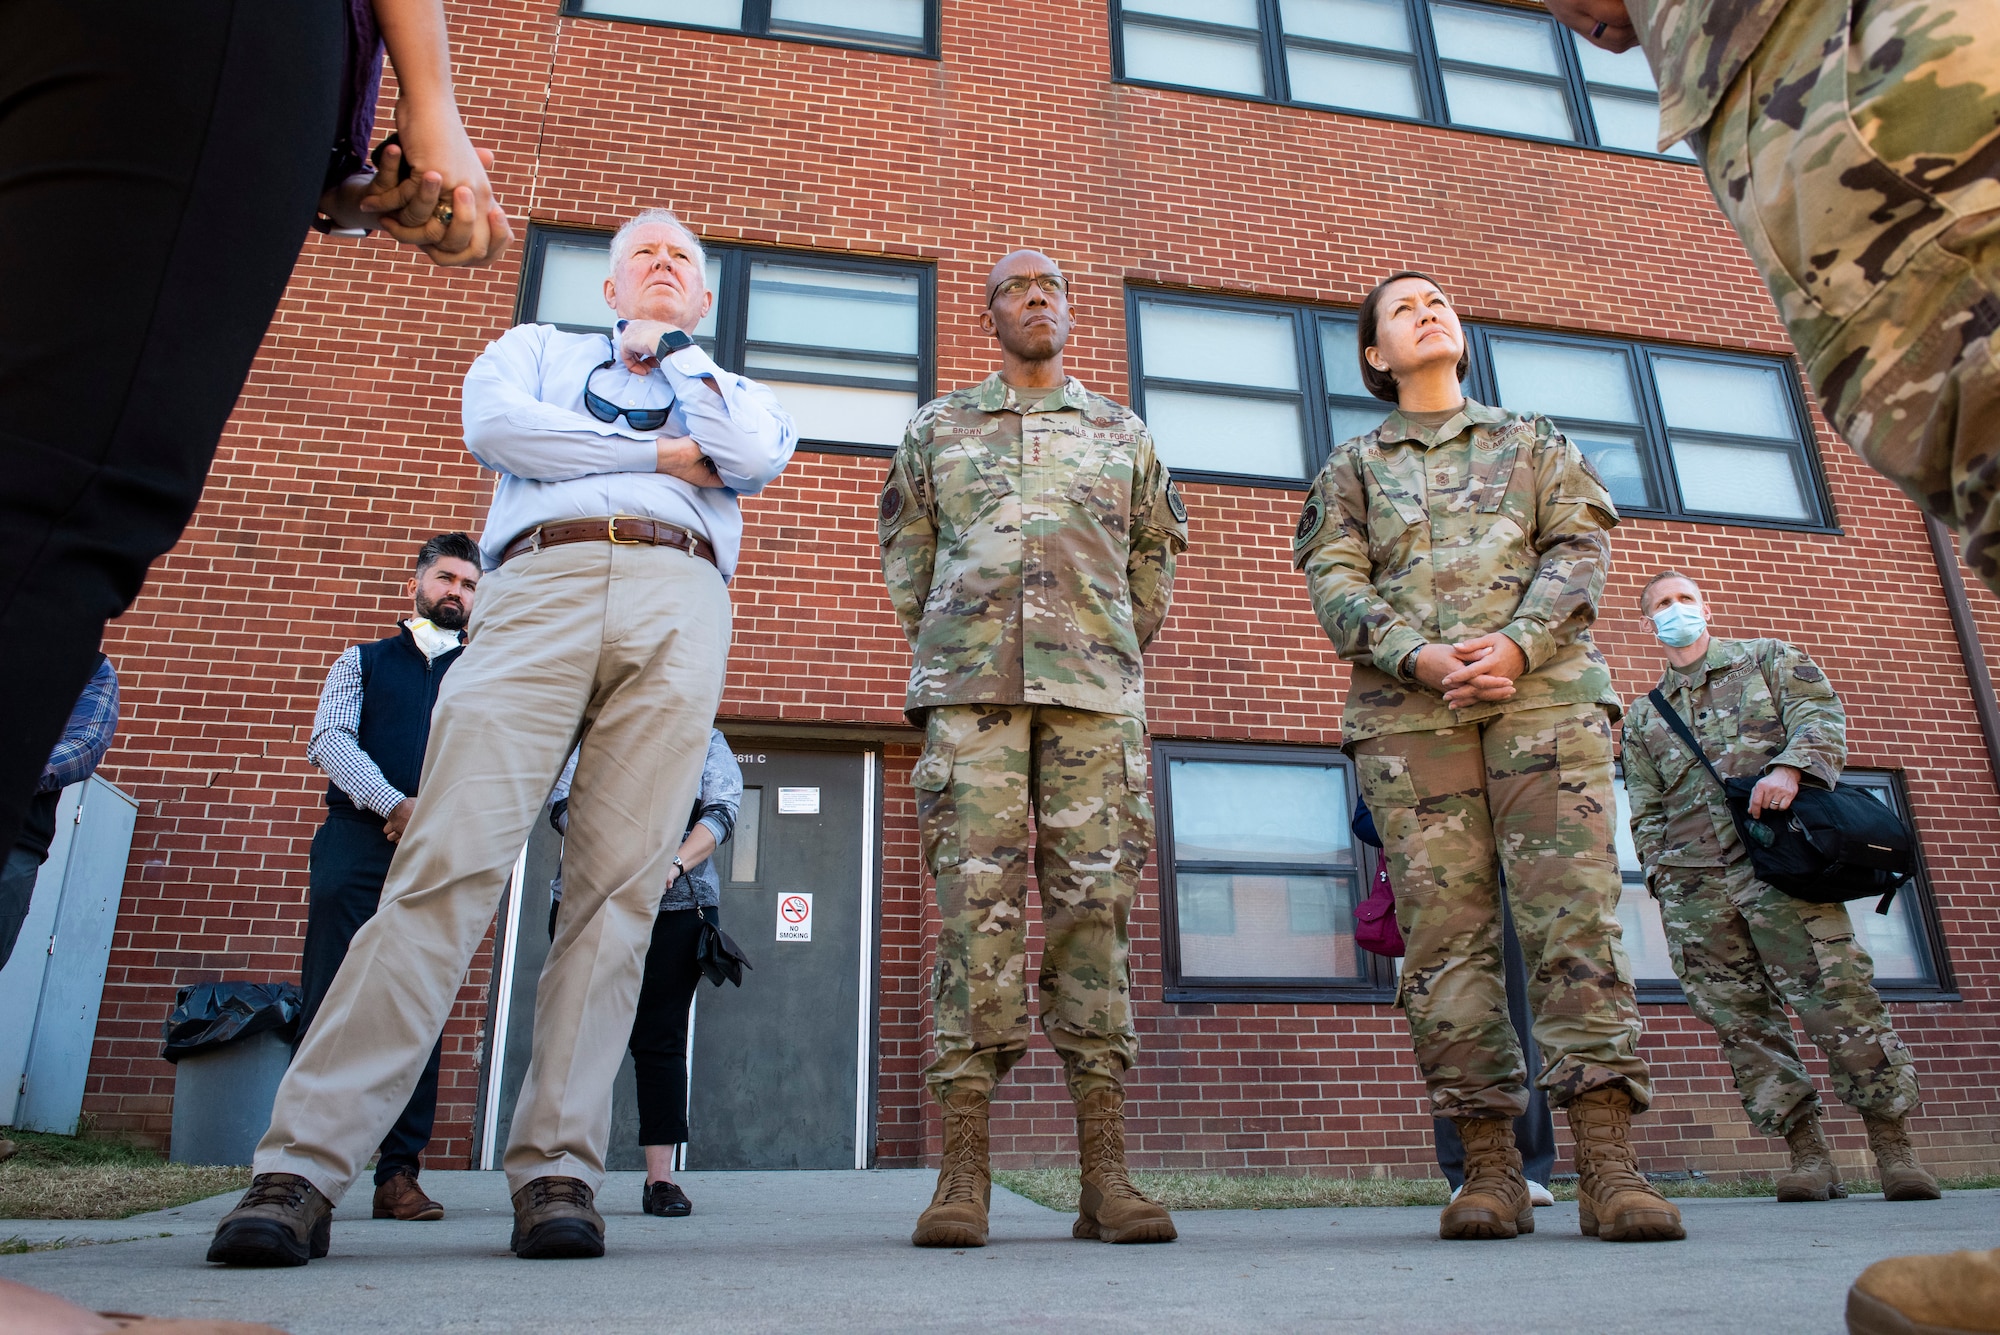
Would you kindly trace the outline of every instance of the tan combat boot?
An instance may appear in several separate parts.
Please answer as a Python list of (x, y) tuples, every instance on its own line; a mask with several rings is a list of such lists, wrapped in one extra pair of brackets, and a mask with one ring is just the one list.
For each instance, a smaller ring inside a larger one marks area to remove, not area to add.
[(1504, 1239), (1534, 1231), (1533, 1207), (1522, 1171), (1522, 1160), (1515, 1142), (1512, 1119), (1453, 1119), (1464, 1145), (1464, 1185), (1455, 1198), (1445, 1207), (1440, 1220), (1440, 1238), (1447, 1240)]
[(1822, 1201), (1846, 1198), (1848, 1191), (1840, 1176), (1822, 1132), (1818, 1112), (1809, 1110), (1785, 1133), (1791, 1155), (1791, 1169), (1776, 1180), (1777, 1201), (1782, 1202)]
[(911, 1240), (914, 1246), (953, 1248), (983, 1247), (987, 1242), (991, 1181), (989, 1153), (989, 1095), (983, 1091), (948, 1089), (941, 1100), (944, 1111), (944, 1145), (939, 1177), (931, 1204), (921, 1214)]
[(1621, 1089), (1599, 1087), (1575, 1099), (1565, 1107), (1575, 1144), (1579, 1178), (1577, 1195), (1582, 1233), (1610, 1241), (1656, 1241), (1684, 1239), (1685, 1234), (1678, 1208), (1662, 1197), (1638, 1170), (1629, 1137), (1632, 1108), (1630, 1097)]
[(1117, 1243), (1171, 1242), (1178, 1236), (1168, 1211), (1139, 1192), (1129, 1179), (1125, 1163), (1122, 1089), (1112, 1084), (1092, 1089), (1077, 1101), (1081, 1188), (1079, 1216), (1072, 1229), (1074, 1238)]
[(2000, 1335), (2000, 1249), (1890, 1258), (1869, 1266), (1850, 1288), (1846, 1310), (1849, 1335), (1950, 1335), (1961, 1332)]
[(1941, 1189), (1935, 1178), (1921, 1167), (1910, 1143), (1903, 1118), (1881, 1118), (1864, 1113), (1864, 1121), (1871, 1147), (1877, 1162), (1884, 1198), (1890, 1201), (1936, 1200), (1941, 1196)]

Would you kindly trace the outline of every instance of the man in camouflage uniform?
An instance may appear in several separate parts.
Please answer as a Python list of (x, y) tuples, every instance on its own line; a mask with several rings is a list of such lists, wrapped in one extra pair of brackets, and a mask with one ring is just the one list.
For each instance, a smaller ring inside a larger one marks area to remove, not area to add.
[(2000, 8), (1990, 0), (1547, 0), (1559, 19), (1608, 50), (1643, 44), (1661, 91), (1660, 147), (1687, 139), (1702, 159), (1712, 190), (1764, 275), (1829, 420), (1862, 455), (1924, 508), (1964, 534), (1964, 559), (1989, 586), (2000, 592)]
[(905, 710), (927, 735), (914, 775), (925, 860), (934, 877), (940, 916), (933, 1012), (938, 1053), (927, 1079), (945, 1109), (944, 1157), (936, 1193), (912, 1237), (917, 1246), (984, 1246), (990, 1185), (986, 1120), (992, 1089), (1028, 1046), (1026, 888), (1031, 836), (1045, 932), (1039, 987), (1042, 1027), (1063, 1060), (1078, 1117), (1084, 1191), (1074, 1235), (1116, 1242), (1170, 1241), (1176, 1234), (1166, 1211), (1134, 1190), (1123, 1168), (1122, 1080), (1138, 1049), (1130, 1012), (1127, 919), (1152, 842), (1141, 652), (1168, 614), (1176, 554), (1186, 546), (1186, 512), (1141, 420), (1062, 373), (1062, 352), (1072, 325), (1065, 278), (1046, 255), (1017, 250), (993, 269), (981, 326), (1001, 344), (1002, 371), (924, 406), (911, 422), (880, 497), (880, 536), (885, 582), (914, 654)]
[[(1937, 1182), (1917, 1164), (1902, 1123), (1919, 1101), (1915, 1067), (1872, 984), (1872, 965), (1843, 904), (1809, 904), (1757, 880), (1720, 788), (1648, 699), (1641, 699), (1624, 721), (1624, 759), (1634, 838), (1651, 891), (1660, 902), (1672, 963), (1695, 1013), (1716, 1029), (1751, 1121), (1762, 1134), (1788, 1140), (1793, 1167), (1777, 1184), (1780, 1201), (1824, 1200), (1846, 1194), (1821, 1131), (1818, 1095), (1797, 1051), (1784, 1003), (1789, 1001), (1828, 1060), (1836, 1093), (1864, 1117), (1889, 1199), (1935, 1199)], [(1658, 686), (1724, 777), (1762, 775), (1750, 801), (1752, 815), (1790, 807), (1803, 778), (1829, 788), (1838, 782), (1845, 757), (1843, 708), (1822, 671), (1803, 652), (1779, 640), (1717, 640), (1707, 632), (1707, 610), (1696, 582), (1673, 570), (1656, 575), (1642, 592), (1641, 609), (1671, 663)]]
[(1679, 1213), (1638, 1174), (1629, 1143), (1629, 1117), (1649, 1103), (1649, 1070), (1638, 1053), (1640, 1023), (1616, 910), (1621, 888), (1613, 837), (1612, 724), (1620, 705), (1589, 630), (1606, 575), (1616, 505), (1581, 453), (1547, 419), (1469, 402), (1458, 388), (1464, 337), (1447, 298), (1425, 275), (1403, 272), (1378, 285), (1361, 307), (1362, 378), (1376, 395), (1399, 405), (1378, 429), (1337, 446), (1307, 495), (1293, 547), (1321, 625), (1354, 672), (1343, 711), (1343, 736), (1389, 859), (1406, 953), (1398, 991), (1436, 1115), (1454, 1120), (1467, 1146), (1466, 1186), (1440, 1219), (1445, 1239), (1507, 1238), (1534, 1228), (1511, 1121), (1526, 1110), (1528, 1072), (1505, 1002), (1500, 869), (1526, 959), (1534, 1034), (1547, 1064), (1539, 1080), (1576, 1132), (1583, 1230), (1614, 1241), (1681, 1238)]

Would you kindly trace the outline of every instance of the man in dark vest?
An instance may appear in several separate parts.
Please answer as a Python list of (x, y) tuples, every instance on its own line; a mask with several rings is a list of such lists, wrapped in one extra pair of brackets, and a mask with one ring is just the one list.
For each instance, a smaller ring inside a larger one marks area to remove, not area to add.
[[(420, 550), (408, 589), (416, 613), (387, 638), (347, 648), (333, 664), (321, 695), (306, 759), (328, 773), (328, 816), (311, 845), (309, 918), (301, 963), (303, 1005), (297, 1034), (302, 1041), (357, 932), (375, 913), (395, 848), (410, 818), (429, 735), (431, 712), (444, 676), (460, 656), (482, 567), (477, 546), (464, 532), (433, 536)], [(441, 1054), (441, 1040), (401, 1115), (381, 1143), (375, 1173), (374, 1218), (440, 1220), (444, 1210), (418, 1187), (421, 1153), (429, 1142), (435, 1117)]]

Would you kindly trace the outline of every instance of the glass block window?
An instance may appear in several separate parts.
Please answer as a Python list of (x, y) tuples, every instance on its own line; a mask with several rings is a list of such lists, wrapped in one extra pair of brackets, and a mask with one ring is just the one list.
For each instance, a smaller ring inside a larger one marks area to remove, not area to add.
[(666, 26), (740, 32), (766, 37), (881, 49), (919, 55), (937, 56), (938, 0), (564, 0), (563, 13)]
[[(1657, 91), (1642, 53), (1615, 55), (1590, 46), (1541, 10), (1469, 0), (1111, 0), (1115, 76), (1122, 80), (1654, 155), (1659, 120)], [(1685, 146), (1675, 146), (1667, 156), (1693, 160)]]
[[(925, 266), (733, 247), (709, 247), (706, 280), (716, 299), (694, 336), (718, 363), (768, 384), (797, 422), (804, 445), (886, 454), (896, 446), (911, 415), (931, 395), (934, 303), (931, 270)], [(521, 298), (522, 318), (580, 332), (606, 332), (614, 317), (603, 298), (609, 235), (536, 227), (531, 232)]]
[(1393, 975), (1393, 965), (1358, 949), (1354, 940), (1354, 910), (1364, 892), (1365, 851), (1350, 835), (1356, 795), (1349, 761), (1335, 751), (1162, 743), (1159, 752), (1163, 904), (1166, 916), (1169, 999), (1211, 999), (1224, 993), (1377, 993)]
[[(1467, 324), (1468, 369), (1463, 388), (1470, 399), (1552, 417), (1601, 475), (1621, 514), (1825, 530), (1833, 524), (1793, 367), (1775, 358), (1704, 352)], [(1357, 319), (1351, 312), (1137, 289), (1127, 298), (1136, 401), (1175, 474), (1205, 480), (1299, 485), (1317, 472), (1334, 446), (1380, 426), (1390, 406), (1366, 392), (1357, 357)]]

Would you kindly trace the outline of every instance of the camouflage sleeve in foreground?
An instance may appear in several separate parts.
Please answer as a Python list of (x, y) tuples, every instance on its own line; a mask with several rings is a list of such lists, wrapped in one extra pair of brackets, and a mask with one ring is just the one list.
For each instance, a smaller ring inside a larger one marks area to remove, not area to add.
[(1544, 418), (1536, 421), (1538, 437), (1548, 445), (1536, 454), (1537, 528), (1534, 544), (1542, 559), (1511, 620), (1502, 630), (1522, 651), (1532, 672), (1594, 622), (1611, 559), (1607, 533), (1619, 520), (1609, 492), (1575, 446)]
[(931, 512), (928, 472), (923, 446), (929, 423), (922, 414), (908, 426), (903, 444), (893, 458), (878, 505), (878, 531), (885, 584), (900, 623), (911, 645), (916, 644), (934, 573), (937, 532)]
[(1708, 123), (1724, 93), (1764, 39), (1781, 12), (1791, 3), (1846, 7), (1849, 0), (1625, 0), (1628, 11), (1654, 75), (1660, 99), (1658, 146), (1663, 153)]
[(1350, 662), (1365, 663), (1403, 682), (1412, 681), (1400, 668), (1411, 653), (1431, 642), (1392, 608), (1377, 587), (1370, 547), (1369, 502), (1359, 453), (1345, 446), (1337, 448), (1311, 488), (1294, 537), (1294, 565), (1304, 572), (1315, 613), (1340, 657)]
[(1625, 786), (1629, 803), (1631, 833), (1649, 887), (1659, 858), (1664, 849), (1668, 820), (1661, 777), (1643, 741), (1647, 733), (1646, 723), (1654, 713), (1650, 702), (1642, 699), (1633, 704), (1624, 721), (1622, 756)]
[(1133, 507), (1127, 575), (1135, 635), (1142, 649), (1155, 637), (1167, 617), (1171, 603), (1177, 556), (1188, 544), (1187, 512), (1167, 467), (1159, 459), (1149, 433), (1142, 433), (1133, 485)]
[(1801, 650), (1780, 640), (1757, 641), (1759, 666), (1776, 700), (1786, 734), (1785, 748), (1765, 766), (1788, 765), (1829, 788), (1837, 784), (1846, 760), (1844, 708), (1823, 671)]

